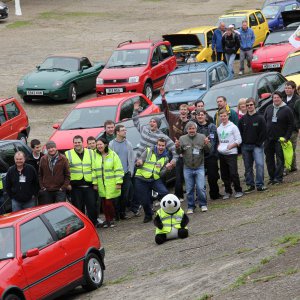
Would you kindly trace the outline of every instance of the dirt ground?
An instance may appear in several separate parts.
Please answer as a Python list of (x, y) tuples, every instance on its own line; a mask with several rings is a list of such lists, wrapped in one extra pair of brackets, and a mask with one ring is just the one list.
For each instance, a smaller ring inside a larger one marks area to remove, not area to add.
[[(142, 223), (142, 218), (136, 218), (118, 223), (116, 229), (98, 230), (106, 252), (106, 266), (104, 286), (88, 295), (79, 288), (62, 299), (245, 299), (300, 299), (300, 262), (299, 257), (300, 207), (299, 198), (300, 186), (300, 173), (287, 176), (285, 185), (271, 188), (268, 192), (261, 194), (255, 193), (237, 200), (209, 202), (209, 211), (205, 213), (196, 212), (190, 219), (190, 238), (168, 242), (160, 247), (154, 244), (154, 225)], [(20, 77), (42, 62), (48, 54), (67, 52), (82, 52), (94, 61), (106, 60), (118, 43), (127, 40), (159, 39), (163, 33), (172, 33), (188, 27), (215, 24), (218, 15), (235, 8), (253, 8), (260, 7), (262, 1), (232, 0), (216, 1), (141, 0), (113, 1), (97, 0), (46, 0), (22, 0), (23, 17), (14, 16), (13, 2), (9, 1), (10, 15), (8, 20), (0, 22), (1, 47), (0, 74), (0, 97), (17, 96), (16, 86)], [(74, 104), (38, 102), (40, 103), (23, 104), (29, 115), (32, 130), (30, 137), (46, 142), (52, 131), (52, 124), (61, 121)], [(78, 103), (95, 95), (91, 94), (78, 99)]]

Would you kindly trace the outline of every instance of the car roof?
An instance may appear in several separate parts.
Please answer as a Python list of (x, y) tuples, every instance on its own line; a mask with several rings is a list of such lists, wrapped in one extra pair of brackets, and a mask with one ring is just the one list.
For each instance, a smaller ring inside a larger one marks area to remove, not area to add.
[(184, 73), (201, 72), (205, 72), (212, 67), (218, 65), (222, 65), (225, 63), (221, 62), (208, 62), (204, 63), (203, 62), (199, 63), (193, 63), (187, 64), (183, 66), (178, 68), (169, 74), (179, 74)]
[(79, 53), (64, 53), (60, 54), (55, 54), (47, 56), (47, 58), (54, 57), (58, 57), (73, 58), (81, 59), (82, 57), (86, 57), (86, 56)]
[(122, 44), (124, 43), (119, 44), (118, 48), (115, 50), (122, 49), (135, 49), (146, 48), (150, 48), (156, 44), (157, 42), (150, 40), (149, 41), (133, 42), (129, 42)]
[(83, 108), (93, 107), (98, 106), (116, 106), (123, 101), (132, 98), (136, 96), (142, 96), (142, 94), (138, 93), (122, 93), (118, 94), (115, 94), (94, 98), (89, 99), (77, 105), (74, 109)]
[(276, 1), (268, 4), (264, 7), (269, 6), (279, 6), (277, 5), (283, 6), (287, 4), (298, 3), (299, 3), (298, 1), (294, 0), (285, 0), (283, 1)]
[(251, 10), (237, 10), (231, 11), (227, 13), (220, 16), (221, 17), (236, 15), (242, 15), (249, 14), (260, 11), (260, 10), (253, 9)]
[(14, 97), (11, 97), (7, 98), (0, 98), (0, 102), (3, 102), (8, 100), (12, 100), (17, 101)]
[(204, 33), (210, 30), (218, 28), (215, 26), (198, 26), (200, 27), (187, 28), (182, 30), (176, 33), (182, 33), (180, 34), (188, 33), (186, 34), (191, 33)]

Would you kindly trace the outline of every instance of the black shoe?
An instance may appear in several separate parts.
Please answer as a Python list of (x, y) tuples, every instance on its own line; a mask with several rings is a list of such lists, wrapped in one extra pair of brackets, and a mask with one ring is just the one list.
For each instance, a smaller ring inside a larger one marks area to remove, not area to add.
[(279, 185), (283, 183), (282, 181), (273, 181), (272, 185)]
[(268, 188), (264, 186), (260, 187), (258, 187), (257, 190), (259, 192), (263, 192), (268, 190)]
[(222, 199), (224, 195), (219, 194), (213, 197), (210, 197), (211, 200), (215, 200)]
[(268, 183), (268, 185), (273, 185), (274, 183), (274, 181), (273, 180), (269, 180)]
[(245, 190), (244, 191), (245, 194), (251, 193), (251, 192), (255, 191), (255, 186), (247, 186), (249, 187)]
[(152, 216), (145, 216), (145, 219), (144, 217), (143, 223), (147, 223), (152, 221)]
[(289, 171), (292, 173), (293, 172), (297, 172), (297, 168), (293, 168)]

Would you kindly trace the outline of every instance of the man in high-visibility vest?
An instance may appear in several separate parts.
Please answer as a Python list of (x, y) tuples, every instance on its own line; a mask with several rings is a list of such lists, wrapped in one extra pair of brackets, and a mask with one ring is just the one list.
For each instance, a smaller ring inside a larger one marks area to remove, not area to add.
[(87, 215), (95, 226), (97, 222), (96, 202), (92, 180), (92, 165), (94, 157), (94, 153), (91, 149), (87, 149), (83, 147), (83, 137), (78, 135), (73, 138), (73, 142), (74, 148), (65, 152), (66, 157), (69, 162), (71, 177), (70, 185), (68, 187), (69, 190), (71, 190), (71, 200), (73, 205), (79, 209), (84, 213), (86, 207)]
[(145, 214), (144, 223), (151, 222), (153, 213), (152, 209), (151, 196), (152, 190), (155, 190), (159, 195), (163, 197), (169, 193), (162, 181), (161, 178), (166, 172), (167, 170), (171, 170), (174, 166), (173, 164), (169, 162), (168, 153), (166, 149), (166, 140), (163, 138), (159, 138), (154, 148), (147, 147), (135, 164), (138, 166), (135, 177), (134, 193), (134, 197), (138, 197), (143, 207)]

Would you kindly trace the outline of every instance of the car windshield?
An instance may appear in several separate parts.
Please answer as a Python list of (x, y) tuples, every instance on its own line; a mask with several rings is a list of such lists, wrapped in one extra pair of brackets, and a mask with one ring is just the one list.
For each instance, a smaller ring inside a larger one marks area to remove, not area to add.
[(49, 57), (42, 63), (39, 69), (40, 70), (53, 70), (57, 69), (69, 71), (78, 71), (79, 69), (79, 61), (77, 58), (67, 57)]
[(202, 46), (205, 47), (206, 43), (205, 45), (205, 34), (203, 33), (198, 33), (196, 34), (198, 38), (199, 39)]
[(224, 22), (226, 27), (228, 27), (230, 25), (234, 25), (235, 27), (235, 29), (241, 28), (242, 24), (242, 20), (243, 21), (247, 19), (246, 16), (229, 16), (231, 17), (227, 17), (219, 18), (217, 26), (222, 22)]
[(269, 6), (265, 6), (262, 11), (265, 17), (269, 19), (274, 18), (275, 18), (277, 14), (280, 9), (280, 6), (275, 5), (271, 5)]
[(296, 55), (298, 56), (294, 56), (287, 59), (282, 70), (282, 74), (283, 76), (287, 76), (293, 74), (300, 74), (300, 55)]
[(288, 43), (289, 38), (293, 33), (293, 31), (277, 31), (279, 32), (274, 32), (270, 34), (269, 35), (266, 40), (265, 43), (265, 45), (272, 45), (277, 44)]
[(149, 49), (127, 49), (125, 50), (115, 50), (109, 60), (107, 64), (107, 68), (122, 68), (138, 66), (142, 66), (147, 64), (149, 55)]
[(115, 120), (116, 114), (117, 106), (105, 106), (101, 107), (78, 108), (71, 111), (71, 112), (67, 117), (62, 124), (60, 128), (62, 130), (82, 129), (102, 127), (106, 120)]
[(12, 227), (6, 227), (4, 228), (0, 228), (0, 260), (10, 259), (14, 257), (15, 255), (14, 233), (14, 228)]
[(168, 76), (166, 80), (164, 88), (166, 92), (176, 90), (183, 90), (191, 88), (206, 89), (206, 73), (204, 72), (190, 72), (192, 73), (173, 74)]
[(227, 86), (223, 86), (222, 88), (212, 89), (208, 91), (202, 100), (204, 101), (206, 110), (213, 110), (217, 108), (217, 104), (216, 101), (217, 97), (221, 95), (226, 97), (228, 105), (231, 107), (236, 107), (240, 98), (246, 98), (253, 97), (253, 93), (254, 83), (252, 82), (247, 82), (249, 83), (244, 83)]

